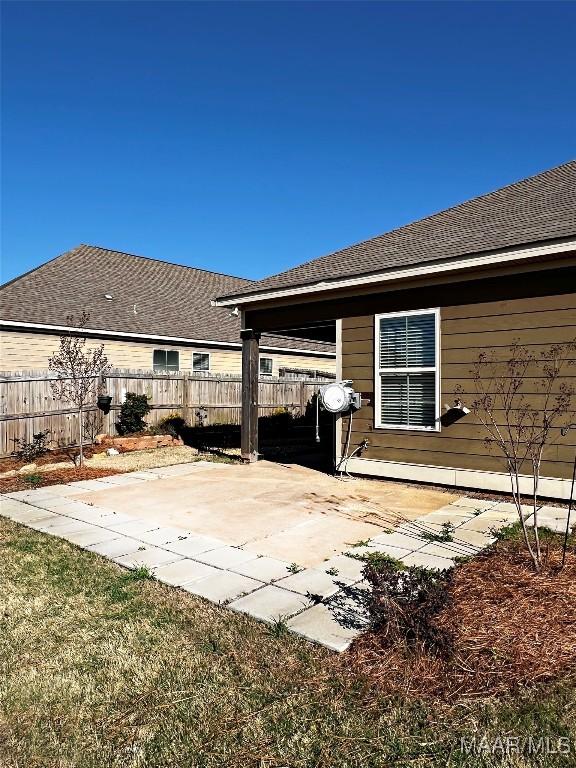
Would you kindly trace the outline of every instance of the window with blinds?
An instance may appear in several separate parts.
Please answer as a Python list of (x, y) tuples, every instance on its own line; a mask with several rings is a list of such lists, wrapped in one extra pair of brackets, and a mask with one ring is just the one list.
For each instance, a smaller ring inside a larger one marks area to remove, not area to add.
[(192, 371), (210, 371), (210, 353), (193, 353), (192, 360)]
[(433, 430), (438, 429), (438, 379), (439, 373), (437, 357), (438, 325), (438, 310), (427, 310), (402, 314), (376, 315), (376, 379), (377, 383), (376, 402), (376, 427)]

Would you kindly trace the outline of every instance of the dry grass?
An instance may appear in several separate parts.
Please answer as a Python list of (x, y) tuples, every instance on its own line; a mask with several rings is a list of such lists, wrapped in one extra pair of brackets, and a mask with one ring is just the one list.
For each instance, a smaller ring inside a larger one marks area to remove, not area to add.
[(109, 456), (104, 452), (94, 454), (86, 463), (89, 467), (115, 469), (120, 472), (136, 471), (182, 463), (194, 462), (199, 458), (195, 450), (187, 446), (172, 446), (162, 448), (127, 452), (113, 456)]
[[(5, 768), (201, 768), (259, 768), (264, 765), (298, 768), (384, 768), (391, 765), (418, 768), (460, 766), (533, 768), (545, 764), (524, 754), (508, 764), (491, 755), (470, 757), (459, 750), (460, 738), (480, 732), (492, 737), (508, 733), (559, 736), (576, 733), (573, 690), (547, 691), (496, 704), (489, 702), (462, 702), (457, 706), (433, 705), (390, 696), (374, 685), (373, 678), (352, 667), (353, 656), (341, 657), (147, 578), (144, 572), (131, 573), (67, 543), (0, 519), (0, 597), (3, 607), (0, 616), (0, 764)], [(566, 766), (564, 755), (547, 760), (547, 768)]]

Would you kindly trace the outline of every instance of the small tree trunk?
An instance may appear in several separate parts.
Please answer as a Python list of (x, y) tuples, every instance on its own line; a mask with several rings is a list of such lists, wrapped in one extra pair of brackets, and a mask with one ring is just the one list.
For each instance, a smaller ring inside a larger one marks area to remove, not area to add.
[(81, 405), (78, 412), (79, 420), (79, 467), (83, 467), (84, 460), (83, 449), (83, 440), (84, 436), (83, 423), (83, 409)]
[(537, 556), (532, 547), (529, 538), (528, 530), (526, 524), (522, 511), (521, 499), (519, 483), (519, 476), (517, 464), (509, 462), (509, 471), (511, 483), (512, 493), (519, 517), (526, 546), (533, 562), (534, 567), (537, 572), (539, 571), (539, 564)]
[(542, 561), (538, 525), (537, 505), (539, 481), (540, 461), (534, 461), (533, 468), (533, 514), (534, 532), (536, 547), (536, 554), (539, 567)]

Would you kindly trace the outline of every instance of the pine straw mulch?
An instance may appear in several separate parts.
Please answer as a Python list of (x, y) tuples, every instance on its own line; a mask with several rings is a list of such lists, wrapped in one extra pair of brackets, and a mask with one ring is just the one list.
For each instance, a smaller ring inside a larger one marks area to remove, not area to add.
[[(97, 468), (85, 466), (80, 468), (70, 466), (62, 469), (55, 469), (44, 472), (35, 472), (28, 475), (18, 475), (11, 477), (0, 479), (0, 493), (6, 493), (24, 490), (29, 490), (57, 484), (64, 484), (75, 481), (94, 479), (123, 473), (117, 469), (113, 469)], [(29, 478), (33, 478), (32, 482)]]
[(507, 541), (456, 568), (450, 589), (452, 600), (437, 618), (437, 625), (455, 632), (454, 654), (450, 659), (443, 659), (424, 649), (409, 649), (401, 643), (385, 648), (375, 632), (359, 637), (345, 657), (348, 669), (364, 672), (374, 685), (392, 694), (427, 699), (450, 699), (499, 696), (547, 682), (562, 680), (576, 681), (576, 553), (573, 545), (567, 554), (565, 568), (560, 571), (561, 550), (558, 544), (550, 545), (546, 564), (540, 573), (534, 573), (527, 554), (519, 542)]

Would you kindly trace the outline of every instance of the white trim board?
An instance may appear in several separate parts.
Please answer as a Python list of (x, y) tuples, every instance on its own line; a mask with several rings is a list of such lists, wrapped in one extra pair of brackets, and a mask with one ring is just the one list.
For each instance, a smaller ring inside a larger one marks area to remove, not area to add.
[(273, 299), (327, 291), (430, 275), (456, 270), (460, 271), (487, 266), (495, 266), (514, 261), (530, 259), (569, 251), (576, 248), (576, 239), (571, 238), (564, 241), (538, 245), (536, 246), (490, 251), (462, 258), (449, 259), (416, 266), (385, 270), (365, 275), (360, 275), (330, 280), (322, 280), (307, 284), (250, 294), (219, 298), (211, 301), (212, 306), (234, 307), (243, 304), (252, 304)]
[[(356, 457), (352, 457), (347, 464), (347, 470), (352, 473), (395, 480), (405, 480), (443, 485), (456, 488), (465, 488), (510, 493), (511, 489), (509, 475), (503, 472), (495, 472), (399, 462)], [(565, 500), (570, 498), (571, 479), (543, 477), (540, 481), (539, 496)], [(532, 483), (530, 476), (521, 475), (520, 480), (521, 493), (531, 495)]]
[[(242, 349), (242, 344), (238, 342), (226, 342), (157, 335), (115, 331), (87, 328), (80, 329), (77, 327), (30, 323), (13, 320), (0, 320), (0, 329), (4, 327), (16, 330), (27, 330), (51, 332), (74, 332), (79, 334), (86, 333), (87, 335), (116, 337), (154, 342), (163, 342), (173, 344), (199, 345), (238, 349)], [(275, 352), (283, 354), (297, 354), (312, 357), (322, 357), (332, 359), (336, 359), (336, 352), (308, 350), (297, 348), (279, 347), (263, 345), (259, 349), (269, 352)]]

